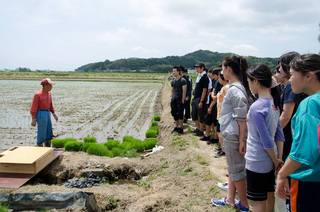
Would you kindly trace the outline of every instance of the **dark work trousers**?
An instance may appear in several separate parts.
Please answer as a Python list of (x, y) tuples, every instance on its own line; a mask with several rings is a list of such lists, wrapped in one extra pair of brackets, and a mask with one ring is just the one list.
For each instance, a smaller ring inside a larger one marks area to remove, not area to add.
[(191, 115), (190, 116), (191, 112), (190, 113), (191, 109), (191, 98), (190, 100), (191, 96), (189, 99), (189, 100), (186, 101), (184, 105), (184, 118), (185, 120), (190, 119)]

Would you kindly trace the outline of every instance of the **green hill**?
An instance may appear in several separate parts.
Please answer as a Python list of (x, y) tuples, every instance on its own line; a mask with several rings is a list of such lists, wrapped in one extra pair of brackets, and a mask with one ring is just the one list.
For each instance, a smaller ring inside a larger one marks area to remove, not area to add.
[[(225, 56), (231, 55), (233, 53), (224, 53), (212, 52), (208, 50), (200, 50), (187, 54), (183, 56), (169, 56), (162, 58), (150, 58), (146, 59), (140, 58), (135, 58), (121, 59), (113, 61), (107, 60), (103, 62), (99, 62), (87, 64), (79, 67), (74, 71), (89, 72), (97, 72), (120, 71), (135, 71), (158, 72), (167, 72), (172, 66), (177, 65), (181, 65), (189, 69), (193, 67), (193, 65), (200, 62), (206, 64), (207, 67), (218, 66), (221, 62)], [(275, 68), (277, 58), (261, 58), (251, 56), (247, 57), (247, 58), (250, 65), (254, 65), (256, 64), (263, 63), (267, 65), (271, 68)]]

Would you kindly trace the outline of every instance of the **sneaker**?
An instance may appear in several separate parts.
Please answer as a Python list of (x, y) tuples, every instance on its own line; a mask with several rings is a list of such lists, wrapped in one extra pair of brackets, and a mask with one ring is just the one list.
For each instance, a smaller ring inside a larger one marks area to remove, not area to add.
[(218, 147), (215, 147), (214, 151), (217, 153), (223, 150), (222, 149), (220, 146), (216, 146)]
[(177, 131), (175, 131), (179, 134), (183, 134), (183, 128), (177, 128)]
[(193, 130), (192, 133), (195, 134), (199, 132), (200, 130), (196, 128), (196, 129)]
[(231, 205), (226, 201), (226, 197), (224, 198), (219, 199), (217, 198), (212, 198), (211, 201), (212, 206), (220, 207), (227, 206), (233, 206)]
[(175, 133), (179, 131), (177, 130), (180, 128), (175, 127), (172, 131), (171, 133)]
[(225, 151), (224, 153), (221, 149), (221, 151), (217, 152), (215, 156), (213, 157), (217, 158), (221, 157), (225, 155)]
[(199, 139), (202, 141), (210, 141), (210, 137), (208, 136), (203, 136), (203, 137)]
[(216, 145), (214, 149), (215, 153), (216, 152), (222, 151), (222, 147), (221, 149), (220, 145)]
[(226, 182), (224, 183), (217, 183), (217, 187), (221, 189), (222, 190), (227, 191), (228, 189), (228, 183)]
[(203, 132), (199, 130), (198, 132), (193, 135), (200, 137), (204, 136), (204, 133)]
[(243, 212), (249, 212), (250, 211), (249, 208), (246, 207), (242, 205), (240, 201), (239, 201), (235, 203), (235, 207), (236, 207), (238, 211)]
[(210, 139), (210, 141), (212, 144), (219, 143), (219, 140), (217, 139)]

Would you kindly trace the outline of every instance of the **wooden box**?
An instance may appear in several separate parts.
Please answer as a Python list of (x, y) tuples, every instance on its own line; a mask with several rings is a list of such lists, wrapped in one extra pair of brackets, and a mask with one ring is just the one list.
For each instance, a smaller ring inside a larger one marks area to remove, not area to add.
[(24, 146), (22, 147), (14, 147), (0, 154), (0, 173), (15, 173), (32, 174), (36, 174), (44, 168), (56, 158), (54, 154), (53, 148), (45, 147), (32, 147)]

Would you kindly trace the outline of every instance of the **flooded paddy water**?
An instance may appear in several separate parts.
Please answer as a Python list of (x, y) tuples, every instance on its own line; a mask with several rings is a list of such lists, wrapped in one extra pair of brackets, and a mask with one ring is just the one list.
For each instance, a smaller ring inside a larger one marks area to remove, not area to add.
[[(160, 110), (159, 95), (162, 85), (161, 83), (135, 82), (95, 82), (73, 81), (57, 81), (52, 91), (54, 104), (56, 112), (60, 119), (57, 123), (52, 118), (54, 134), (60, 137), (71, 137), (82, 138), (88, 135), (95, 136), (100, 142), (104, 142), (108, 138), (121, 138), (125, 135), (131, 135), (140, 138), (144, 138), (144, 134), (150, 124), (151, 117)], [(0, 80), (0, 149), (6, 149), (12, 146), (21, 145), (34, 145), (36, 137), (36, 128), (31, 127), (31, 119), (29, 111), (34, 93), (41, 88), (38, 81), (24, 80)]]

